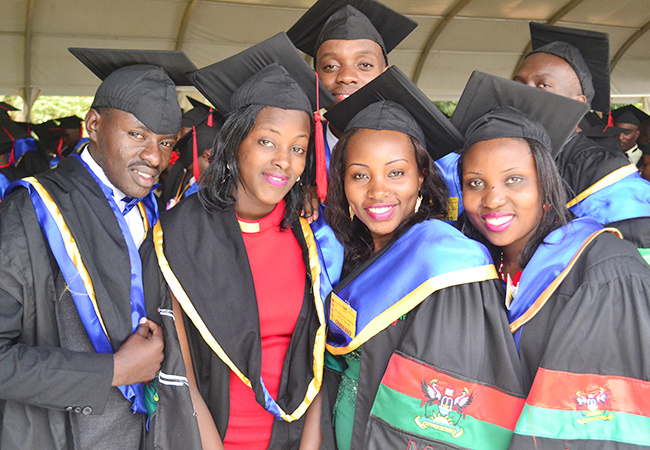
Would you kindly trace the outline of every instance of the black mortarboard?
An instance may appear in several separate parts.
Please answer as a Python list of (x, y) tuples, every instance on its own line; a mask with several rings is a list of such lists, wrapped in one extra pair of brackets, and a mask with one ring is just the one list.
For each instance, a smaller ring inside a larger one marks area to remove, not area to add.
[(461, 96), (451, 120), (461, 133), (466, 134), (470, 126), (477, 120), (488, 113), (502, 106), (510, 106), (522, 112), (531, 119), (543, 125), (550, 137), (551, 143), (550, 151), (554, 157), (560, 152), (566, 141), (574, 131), (577, 125), (589, 108), (587, 104), (502, 78), (480, 72), (474, 70)]
[(0, 154), (10, 153), (14, 147), (14, 143), (16, 140), (29, 138), (30, 136), (23, 128), (9, 118), (9, 116), (0, 114)]
[(436, 160), (453, 151), (458, 150), (463, 147), (463, 136), (452, 124), (449, 120), (421, 90), (396, 66), (391, 66), (387, 70), (349, 97), (337, 104), (324, 115), (339, 130), (362, 128), (399, 131), (415, 138), (423, 144), (434, 160)]
[[(192, 73), (192, 78), (199, 91), (224, 115), (233, 110), (253, 104), (306, 111), (310, 114), (320, 109), (320, 105), (327, 106), (333, 104), (335, 100), (293, 45), (285, 32), (274, 36), (234, 56)], [(322, 127), (319, 113), (315, 113), (316, 180), (318, 188), (318, 196), (322, 199), (326, 197), (327, 183), (326, 166)]]
[(639, 127), (641, 123), (650, 120), (650, 116), (640, 109), (633, 105), (627, 105), (617, 109), (612, 112), (613, 123), (628, 123), (633, 124)]
[(318, 49), (324, 41), (334, 39), (350, 40), (367, 39), (377, 42), (381, 46), (385, 56), (389, 53), (407, 36), (417, 27), (418, 23), (374, 0), (318, 0), (291, 28), (287, 33), (297, 48), (315, 58)]
[(0, 111), (18, 111), (18, 109), (9, 104), (5, 102), (0, 102)]
[(607, 137), (618, 136), (624, 129), (607, 125), (595, 112), (588, 112), (583, 118), (578, 125), (581, 130), (581, 134), (591, 139), (605, 138)]
[(533, 22), (529, 22), (533, 53), (548, 53), (564, 59), (574, 70), (580, 82), (583, 92), (591, 106), (593, 110), (608, 114), (610, 110), (610, 72), (609, 49), (609, 37), (606, 33), (555, 26)]
[[(191, 74), (194, 84), (203, 95), (224, 115), (234, 109), (251, 104), (280, 107), (278, 108), (304, 110), (311, 114), (318, 109), (316, 91), (317, 81), (315, 73), (297, 51), (285, 33), (279, 34), (229, 58), (196, 71)], [(320, 105), (327, 106), (335, 102), (328, 90), (319, 82)]]
[(182, 127), (190, 127), (198, 125), (205, 120), (210, 114), (213, 109), (210, 106), (206, 105), (191, 97), (187, 97), (193, 108), (184, 113), (182, 119)]
[(204, 150), (212, 148), (216, 137), (220, 130), (222, 125), (221, 121), (215, 120), (213, 126), (209, 126), (206, 121), (196, 125), (177, 142), (175, 146), (179, 153), (179, 160), (186, 170), (194, 162), (194, 141), (196, 144), (197, 156), (200, 156)]
[(31, 124), (31, 129), (38, 137), (40, 141), (47, 145), (52, 143), (58, 140), (62, 137), (63, 133), (62, 128), (52, 119), (47, 121), (40, 124)]
[(551, 140), (549, 135), (543, 125), (530, 118), (523, 112), (511, 106), (501, 106), (480, 117), (469, 126), (465, 134), (465, 145), (468, 148), (478, 142), (500, 138), (516, 138), (531, 139), (538, 142), (548, 149), (552, 148)]
[(83, 119), (82, 119), (75, 115), (66, 117), (53, 119), (58, 123), (60, 129), (80, 129)]
[(68, 50), (103, 81), (97, 90), (91, 108), (107, 107), (122, 110), (132, 114), (156, 134), (171, 134), (180, 131), (182, 112), (179, 105), (175, 89), (176, 85), (191, 85), (187, 73), (197, 68), (182, 51), (103, 49), (71, 48)]

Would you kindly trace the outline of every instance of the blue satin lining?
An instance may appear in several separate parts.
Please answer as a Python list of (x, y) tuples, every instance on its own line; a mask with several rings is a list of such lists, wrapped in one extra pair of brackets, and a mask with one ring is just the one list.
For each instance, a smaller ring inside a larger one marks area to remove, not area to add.
[(318, 256), (321, 269), (320, 284), (321, 297), (324, 301), (333, 289), (339, 282), (343, 266), (344, 258), (344, 247), (337, 239), (331, 227), (326, 223), (324, 218), (325, 212), (325, 206), (321, 204), (319, 208), (319, 215), (317, 219), (311, 223), (311, 228), (317, 244)]
[[(349, 283), (334, 290), (337, 296), (350, 305), (356, 312), (356, 334), (358, 335), (367, 324), (429, 279), (447, 273), (492, 264), (492, 260), (486, 248), (481, 244), (466, 237), (456, 229), (444, 222), (436, 219), (431, 219), (413, 226), (376, 260), (360, 274)], [(354, 338), (349, 336), (334, 323), (329, 321), (330, 331), (328, 335), (328, 344), (335, 347), (346, 347)]]
[(0, 173), (0, 201), (4, 199), (5, 195), (5, 192), (10, 185), (11, 183), (10, 181), (4, 174)]
[(331, 156), (331, 149), (329, 148), (329, 144), (327, 138), (327, 131), (329, 126), (329, 122), (326, 127), (323, 127), (325, 155), (326, 159), (326, 164), (328, 177), (329, 179), (329, 172)]
[(195, 180), (185, 191), (183, 195), (183, 198), (195, 193), (198, 192), (198, 184)]
[[(560, 274), (569, 264), (586, 239), (593, 233), (599, 230), (603, 227), (591, 218), (577, 218), (566, 225), (551, 232), (544, 240), (526, 266), (522, 274), (518, 285), (516, 294), (507, 313), (509, 322), (512, 323), (524, 314), (534, 303), (542, 293)], [(522, 326), (514, 334), (515, 342), (518, 349)]]
[[(449, 198), (458, 198), (458, 215), (459, 217), (464, 210), (462, 202), (462, 191), (458, 171), (458, 163), (460, 158), (460, 154), (453, 152), (441, 158), (436, 161), (435, 162), (447, 186)], [(448, 222), (452, 223), (455, 221), (450, 221)]]
[(632, 173), (619, 181), (592, 194), (570, 209), (577, 217), (589, 217), (604, 225), (612, 222), (643, 217), (650, 217), (650, 183), (644, 179), (637, 173)]
[(38, 148), (36, 144), (36, 140), (31, 137), (20, 139), (16, 140), (13, 145), (14, 161), (14, 166), (17, 166), (20, 161), (25, 154), (29, 152), (38, 152)]

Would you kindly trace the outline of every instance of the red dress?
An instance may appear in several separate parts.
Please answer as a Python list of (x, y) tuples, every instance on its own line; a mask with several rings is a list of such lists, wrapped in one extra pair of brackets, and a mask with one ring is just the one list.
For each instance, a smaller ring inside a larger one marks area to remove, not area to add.
[[(303, 303), (306, 277), (306, 270), (300, 245), (290, 229), (282, 231), (280, 227), (284, 212), (284, 201), (281, 201), (268, 216), (256, 221), (239, 220), (253, 278), (259, 312), (262, 354), (261, 373), (265, 386), (273, 398), (277, 399), (281, 374), (286, 353)], [(250, 450), (267, 449), (270, 441), (274, 417), (256, 402), (253, 390), (243, 384), (235, 374), (230, 372), (230, 410), (228, 426), (223, 444), (227, 450), (242, 449)], [(257, 226), (259, 224), (259, 232), (249, 232)]]

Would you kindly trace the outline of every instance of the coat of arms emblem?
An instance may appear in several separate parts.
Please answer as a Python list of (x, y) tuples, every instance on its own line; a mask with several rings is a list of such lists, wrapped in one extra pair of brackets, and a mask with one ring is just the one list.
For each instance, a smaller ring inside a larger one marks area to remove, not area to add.
[(579, 423), (584, 424), (596, 420), (610, 420), (614, 418), (614, 414), (607, 410), (608, 406), (608, 400), (612, 394), (609, 391), (602, 388), (598, 388), (589, 392), (585, 392), (579, 391), (574, 395), (573, 399), (576, 404), (576, 408), (582, 414), (577, 420)]
[(465, 417), (464, 409), (471, 403), (473, 396), (466, 387), (458, 391), (451, 385), (443, 387), (438, 384), (438, 379), (434, 379), (429, 382), (426, 379), (421, 382), (421, 386), (424, 397), (420, 406), (424, 406), (424, 417), (419, 415), (414, 419), (416, 424), (422, 429), (432, 428), (449, 434), (455, 438), (460, 437), (463, 433), (463, 428), (459, 426), (461, 419)]

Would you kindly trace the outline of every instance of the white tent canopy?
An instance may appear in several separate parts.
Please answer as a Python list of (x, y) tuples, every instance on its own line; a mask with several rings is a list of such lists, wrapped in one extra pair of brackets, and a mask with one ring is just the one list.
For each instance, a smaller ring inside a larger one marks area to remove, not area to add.
[[(4, 0), (0, 0), (0, 51), (3, 68), (0, 72), (0, 94), (29, 96), (32, 102), (39, 95), (93, 95), (100, 81), (67, 51), (67, 47), (89, 47), (184, 50), (199, 68), (216, 62), (290, 27), (315, 0)], [(606, 32), (610, 37), (612, 65), (612, 101), (616, 103), (641, 102), (650, 107), (650, 0), (384, 0), (385, 4), (419, 22), (419, 26), (389, 57), (390, 63), (398, 65), (433, 100), (457, 100), (471, 72), (478, 70), (510, 78), (530, 44), (528, 25), (530, 20)]]

